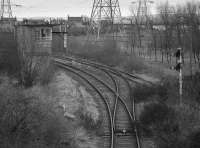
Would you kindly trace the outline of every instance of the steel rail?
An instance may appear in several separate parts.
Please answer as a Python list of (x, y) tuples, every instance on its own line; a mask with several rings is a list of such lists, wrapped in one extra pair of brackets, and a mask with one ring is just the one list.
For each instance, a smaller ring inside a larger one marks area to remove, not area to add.
[[(128, 77), (129, 80), (134, 82), (137, 83), (139, 82), (136, 82), (133, 80), (134, 79), (137, 79), (152, 85), (153, 85), (155, 84), (149, 81), (145, 80), (144, 79), (129, 73), (118, 69), (116, 69), (107, 65), (92, 61), (93, 60), (90, 60), (86, 59), (88, 60), (78, 57), (73, 57), (65, 56), (61, 56), (64, 58), (68, 58), (70, 60), (75, 60), (73, 61), (82, 60), (80, 61), (82, 62), (86, 62), (91, 64), (95, 64), (95, 65), (103, 67), (108, 68), (113, 71), (122, 73), (123, 74), (127, 76), (128, 76)], [(59, 56), (54, 56), (57, 57)], [(59, 58), (61, 58), (60, 56)], [(79, 61), (77, 61), (79, 62), (81, 62)], [(129, 77), (131, 77), (130, 79)], [(132, 79), (131, 78), (134, 78)]]
[(70, 68), (65, 65), (62, 64), (64, 63), (58, 63), (57, 61), (56, 65), (58, 65), (58, 66), (68, 70), (69, 71), (75, 74), (82, 79), (88, 83), (98, 94), (105, 104), (107, 109), (107, 111), (109, 115), (109, 120), (111, 128), (110, 131), (111, 129), (111, 143), (110, 148), (114, 148), (114, 127), (112, 119), (111, 109), (109, 105), (109, 104), (101, 91), (94, 85), (93, 85), (91, 81), (90, 81), (86, 78), (80, 74), (76, 72), (76, 71), (71, 68)]
[[(53, 61), (60, 62), (63, 64), (66, 66), (74, 69), (84, 73), (90, 76), (95, 79), (102, 84), (108, 89), (115, 95), (117, 95), (120, 101), (124, 106), (126, 110), (129, 115), (130, 119), (132, 122), (133, 123), (135, 123), (133, 119), (133, 117), (128, 108), (125, 102), (124, 103), (124, 99), (118, 94), (120, 93), (116, 93), (114, 89), (110, 87), (110, 86), (100, 79), (94, 75), (85, 71), (75, 67), (71, 65), (68, 65), (66, 62), (60, 59), (55, 60)], [(61, 62), (65, 62), (66, 63), (63, 63)]]
[[(120, 71), (114, 70), (111, 68), (107, 66), (102, 66), (98, 64), (88, 62), (88, 63), (82, 61), (78, 61), (76, 58), (76, 62), (92, 67), (102, 71), (108, 75), (114, 83), (115, 89), (116, 92), (106, 84), (105, 86), (112, 92), (115, 94), (116, 98), (115, 97), (115, 102), (113, 116), (111, 115), (113, 130), (115, 130), (115, 123), (116, 113), (118, 101), (118, 98), (121, 101), (128, 113), (130, 118), (133, 123), (136, 122), (135, 104), (135, 100), (133, 98), (132, 100), (130, 95), (131, 91), (131, 87), (129, 82), (125, 76), (123, 76), (123, 75)], [(119, 94), (119, 89), (116, 81), (113, 77), (109, 72), (110, 72), (119, 77), (123, 79), (126, 83), (129, 89), (129, 98), (132, 102), (132, 113), (131, 115), (126, 104), (123, 100), (124, 100)], [(134, 130), (136, 138), (137, 146), (139, 148), (141, 148), (139, 137), (139, 136), (136, 124), (134, 124)], [(97, 80), (98, 79), (97, 77), (82, 70), (76, 68), (70, 65), (66, 65), (66, 63), (65, 62), (65, 66), (71, 67), (72, 68), (83, 72), (89, 75)], [(100, 79), (101, 84), (105, 84), (106, 83), (101, 80)], [(70, 58), (70, 59), (67, 60), (75, 60)], [(135, 79), (138, 79), (136, 76)], [(112, 143), (113, 145), (114, 141)], [(100, 66), (102, 67), (99, 67)], [(114, 138), (114, 135), (113, 136)], [(112, 139), (113, 140), (113, 137)]]

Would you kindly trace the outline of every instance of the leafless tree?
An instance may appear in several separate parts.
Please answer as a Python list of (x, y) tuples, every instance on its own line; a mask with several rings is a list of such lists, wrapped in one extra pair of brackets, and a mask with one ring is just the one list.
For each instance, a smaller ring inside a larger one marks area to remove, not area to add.
[(189, 30), (191, 38), (191, 50), (193, 54), (193, 56), (195, 63), (198, 62), (200, 62), (200, 41), (199, 43), (200, 34), (199, 23), (200, 25), (199, 14), (199, 5), (194, 3), (187, 3), (186, 10), (186, 15), (187, 23)]
[[(164, 38), (164, 54), (166, 55), (167, 61), (168, 62), (169, 62), (169, 58), (171, 54), (171, 52), (173, 41), (172, 43), (173, 39), (173, 28), (172, 17), (174, 12), (174, 8), (170, 6), (168, 2), (165, 3), (160, 5), (158, 8), (161, 21), (161, 23), (164, 27), (164, 32), (163, 30)], [(162, 50), (162, 54), (163, 56), (163, 52)]]

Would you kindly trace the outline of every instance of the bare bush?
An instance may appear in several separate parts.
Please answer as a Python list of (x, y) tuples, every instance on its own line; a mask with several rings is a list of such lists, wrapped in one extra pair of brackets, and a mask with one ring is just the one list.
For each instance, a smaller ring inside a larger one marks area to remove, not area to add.
[(6, 80), (1, 84), (0, 89), (0, 98), (1, 96), (0, 103), (0, 147), (15, 148), (26, 148), (39, 147), (43, 148), (52, 147), (58, 147), (60, 140), (62, 136), (62, 132), (60, 131), (65, 131), (67, 126), (65, 125), (68, 123), (63, 123), (64, 120), (55, 112), (54, 107), (54, 102), (47, 97), (41, 94), (39, 95), (30, 95), (33, 90), (26, 90), (26, 94), (25, 92), (19, 88), (14, 87)]
[(114, 66), (118, 65), (121, 61), (120, 61), (122, 58), (120, 54), (120, 50), (117, 46), (117, 42), (113, 40), (109, 39), (111, 40), (105, 40), (105, 41), (100, 43), (96, 42), (97, 43), (90, 42), (92, 43), (86, 42), (88, 43), (83, 44), (79, 41), (72, 41), (70, 44), (72, 54), (74, 54), (80, 56), (84, 58), (86, 58), (98, 61), (99, 62), (109, 65)]
[(36, 78), (38, 77), (39, 67), (39, 63), (35, 62), (33, 57), (29, 57), (21, 56), (20, 61), (21, 61), (20, 64), (20, 71), (19, 80), (20, 84), (21, 84), (26, 87), (30, 87), (34, 85), (36, 82)]
[(78, 110), (77, 113), (76, 113), (80, 120), (80, 124), (86, 129), (90, 131), (95, 131), (99, 132), (97, 131), (101, 128), (102, 122), (103, 121), (99, 119), (97, 120), (93, 119), (93, 118), (90, 114), (86, 113), (83, 113), (82, 110)]
[(22, 85), (27, 88), (31, 87), (36, 84), (39, 83), (43, 85), (46, 85), (53, 79), (56, 69), (53, 63), (49, 57), (43, 58), (45, 57), (36, 57), (31, 55), (29, 56), (22, 53), (19, 54), (20, 63), (19, 76), (18, 75), (19, 83)]
[(175, 111), (171, 108), (164, 104), (159, 104), (155, 103), (157, 104), (151, 104), (146, 106), (142, 114), (141, 113), (140, 121), (142, 125), (142, 127), (146, 130), (142, 130), (145, 131), (147, 136), (149, 136), (153, 137), (153, 138), (156, 143), (158, 147), (162, 148), (166, 148), (177, 147), (179, 146), (181, 142), (179, 138), (180, 131), (179, 128), (177, 121), (176, 123), (176, 118)]
[(141, 72), (147, 68), (147, 67), (141, 58), (136, 56), (131, 56), (129, 57), (124, 61), (123, 66), (126, 71), (131, 72)]
[(200, 143), (199, 138), (200, 140), (200, 132), (199, 131), (192, 133), (189, 137), (189, 141), (188, 148), (199, 148), (200, 147)]

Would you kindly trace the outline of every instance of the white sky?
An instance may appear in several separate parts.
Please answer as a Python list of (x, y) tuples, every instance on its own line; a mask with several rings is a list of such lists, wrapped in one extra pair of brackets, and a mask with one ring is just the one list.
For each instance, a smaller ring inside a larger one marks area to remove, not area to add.
[[(16, 4), (21, 4), (24, 6), (22, 7), (13, 7), (13, 15), (19, 17), (66, 17), (67, 15), (74, 16), (78, 16), (85, 15), (89, 16), (91, 12), (93, 0), (11, 0), (11, 3)], [(136, 0), (119, 0), (120, 5), (122, 13), (122, 16), (128, 16), (130, 13), (130, 6), (132, 1), (138, 1)], [(190, 0), (168, 0), (169, 2), (174, 4), (178, 3), (182, 3), (186, 1), (192, 1)], [(166, 0), (154, 0), (155, 2), (154, 7), (161, 2), (163, 2)], [(196, 0), (196, 1), (200, 1), (200, 0)]]

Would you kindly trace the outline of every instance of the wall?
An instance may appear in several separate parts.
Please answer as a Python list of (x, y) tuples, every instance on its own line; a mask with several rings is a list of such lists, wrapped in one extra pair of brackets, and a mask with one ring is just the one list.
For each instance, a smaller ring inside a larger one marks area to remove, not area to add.
[(67, 34), (59, 32), (53, 32), (52, 37), (52, 53), (54, 54), (61, 53), (65, 54), (66, 53), (67, 45)]
[[(51, 27), (47, 27), (29, 26), (18, 26), (17, 29), (17, 35), (18, 49), (21, 50), (25, 51), (26, 54), (41, 55), (47, 55), (51, 54), (52, 38), (51, 31)], [(45, 29), (44, 30), (48, 29), (51, 32), (47, 35), (49, 36), (42, 36), (41, 33), (41, 29)]]
[[(35, 43), (34, 46), (34, 50), (36, 53), (45, 54), (43, 55), (47, 54), (51, 54), (52, 42), (52, 33), (51, 35), (52, 29), (49, 27), (33, 27), (32, 30), (32, 37)], [(45, 30), (44, 32), (47, 30), (51, 31), (49, 33), (42, 37), (41, 31), (42, 29)]]

